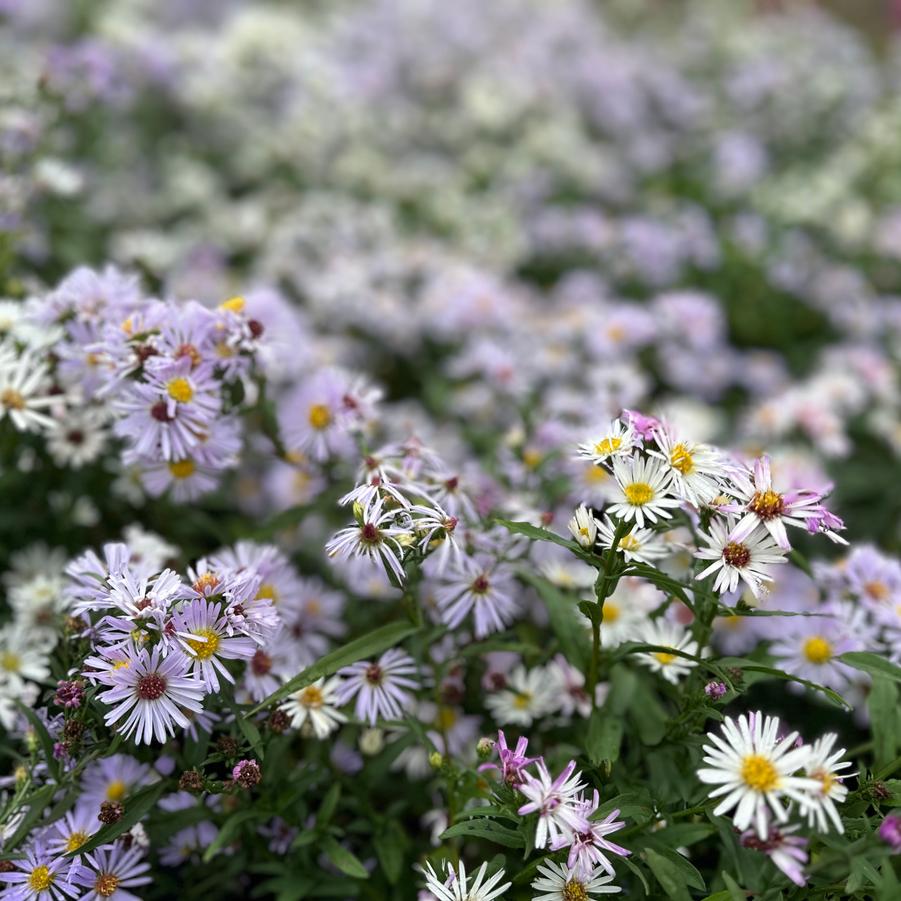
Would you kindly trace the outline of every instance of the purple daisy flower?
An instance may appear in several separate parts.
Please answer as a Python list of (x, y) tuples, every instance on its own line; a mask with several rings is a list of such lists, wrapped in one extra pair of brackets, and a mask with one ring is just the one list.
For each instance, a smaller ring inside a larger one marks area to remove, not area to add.
[(81, 896), (82, 901), (105, 901), (109, 899), (116, 901), (140, 901), (140, 897), (131, 893), (128, 889), (148, 884), (153, 880), (148, 874), (151, 865), (142, 859), (142, 849), (136, 848), (106, 847), (99, 848), (85, 855), (88, 865), (83, 867), (74, 876), (72, 881), (88, 890)]
[(149, 652), (145, 649), (136, 650), (127, 664), (110, 673), (110, 688), (97, 697), (113, 709), (104, 716), (105, 724), (115, 726), (127, 739), (134, 735), (137, 744), (150, 743), (153, 738), (162, 743), (175, 732), (175, 725), (185, 727), (190, 724), (180, 708), (186, 708), (196, 713), (202, 710), (201, 701), (204, 695), (204, 684), (194, 676), (187, 675), (193, 664), (189, 657), (174, 653), (163, 659), (158, 646)]
[(417, 681), (409, 677), (416, 674), (416, 665), (412, 658), (402, 650), (395, 648), (387, 651), (376, 661), (362, 661), (341, 669), (338, 674), (346, 679), (337, 691), (337, 702), (342, 705), (356, 697), (355, 713), (358, 719), (367, 721), (374, 726), (379, 717), (390, 720), (402, 719), (405, 710), (413, 703), (414, 698), (407, 689), (414, 691), (420, 687)]

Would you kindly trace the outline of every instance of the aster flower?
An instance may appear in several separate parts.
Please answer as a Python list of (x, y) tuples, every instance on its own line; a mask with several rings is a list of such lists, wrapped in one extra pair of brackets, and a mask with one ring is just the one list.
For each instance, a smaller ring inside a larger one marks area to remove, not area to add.
[(246, 636), (230, 636), (228, 632), (228, 619), (217, 602), (196, 599), (186, 602), (173, 616), (173, 625), (177, 633), (191, 636), (181, 642), (185, 653), (193, 664), (193, 673), (204, 685), (208, 693), (218, 692), (220, 688), (219, 675), (234, 684), (234, 678), (224, 664), (223, 660), (246, 660), (252, 658), (258, 644)]
[[(47, 848), (51, 853), (61, 855), (76, 852), (98, 831), (102, 824), (97, 819), (97, 806), (82, 799), (77, 806), (68, 812), (51, 826), (46, 837)], [(80, 861), (80, 854), (76, 857)]]
[(344, 677), (343, 683), (337, 688), (335, 696), (338, 704), (343, 705), (356, 698), (355, 711), (357, 718), (374, 726), (379, 718), (392, 720), (403, 719), (404, 710), (413, 703), (414, 697), (411, 693), (420, 687), (417, 681), (411, 677), (416, 675), (416, 665), (412, 658), (400, 649), (394, 648), (385, 652), (377, 661), (359, 662), (339, 670), (338, 675)]
[[(8, 415), (17, 431), (36, 432), (57, 427), (55, 420), (44, 411), (54, 404), (60, 405), (62, 400), (60, 394), (51, 394), (47, 364), (37, 353), (25, 352), (17, 358), (0, 354), (0, 419)], [(3, 348), (9, 345), (0, 344)]]
[(199, 714), (205, 686), (197, 678), (188, 675), (193, 663), (187, 656), (174, 653), (162, 660), (159, 645), (149, 652), (145, 649), (134, 651), (127, 665), (114, 670), (110, 675), (108, 689), (97, 697), (112, 708), (103, 719), (108, 726), (115, 726), (127, 739), (134, 734), (136, 743), (150, 743), (152, 737), (163, 743), (175, 730), (175, 725), (185, 727), (189, 724), (182, 707)]
[(521, 816), (538, 813), (535, 841), (535, 848), (556, 847), (558, 841), (568, 845), (573, 835), (588, 830), (589, 824), (578, 803), (578, 798), (585, 785), (581, 780), (582, 773), (576, 771), (575, 761), (571, 761), (556, 778), (552, 779), (543, 758), (536, 762), (537, 777), (528, 772), (523, 773), (523, 781), (517, 789), (528, 801), (517, 810)]
[(337, 709), (337, 693), (342, 681), (337, 676), (327, 680), (322, 677), (293, 695), (279, 707), (291, 717), (291, 726), (296, 729), (302, 729), (308, 720), (316, 737), (322, 740), (346, 721), (346, 717)]
[(383, 502), (380, 497), (370, 508), (360, 510), (358, 523), (336, 533), (326, 546), (327, 557), (344, 559), (355, 556), (364, 556), (381, 561), (398, 582), (403, 582), (405, 577), (403, 566), (403, 548), (402, 539), (406, 544), (412, 537), (409, 530), (396, 527), (394, 523), (396, 514), (392, 511), (383, 512)]
[(537, 877), (530, 885), (538, 894), (533, 895), (532, 901), (571, 901), (576, 898), (582, 901), (590, 901), (594, 895), (618, 893), (622, 891), (621, 887), (610, 884), (614, 875), (604, 873), (602, 867), (585, 872), (572, 869), (564, 864), (552, 861), (546, 861), (537, 867)]
[(67, 410), (56, 426), (47, 432), (47, 448), (57, 466), (78, 469), (97, 460), (106, 448), (110, 435), (107, 425), (109, 420), (108, 410), (101, 407), (86, 407)]
[(578, 544), (584, 548), (589, 549), (593, 547), (596, 541), (599, 523), (583, 503), (575, 511), (568, 524), (568, 530)]
[(497, 723), (501, 725), (512, 724), (528, 727), (533, 721), (551, 713), (557, 706), (557, 699), (554, 693), (554, 687), (545, 670), (539, 666), (527, 671), (524, 666), (519, 666), (507, 676), (505, 688), (491, 694), (486, 698), (485, 703)]
[(130, 456), (127, 451), (123, 458), (125, 465), (140, 465), (140, 477), (145, 490), (153, 496), (159, 496), (170, 490), (172, 499), (179, 503), (192, 501), (215, 489), (219, 483), (221, 467), (210, 466), (202, 462), (198, 455), (147, 464), (138, 457)]
[(808, 839), (793, 834), (801, 827), (797, 825), (789, 826), (778, 826), (770, 821), (767, 813), (768, 831), (762, 839), (754, 829), (748, 829), (741, 834), (740, 842), (743, 847), (762, 852), (767, 855), (776, 867), (798, 886), (806, 886), (806, 877), (804, 867), (808, 859), (807, 847)]
[[(691, 633), (677, 623), (660, 618), (655, 620), (647, 620), (637, 631), (637, 639), (644, 643), (683, 652), (694, 656), (698, 656), (698, 645), (691, 637)], [(695, 661), (667, 651), (653, 651), (637, 655), (640, 662), (655, 672), (659, 673), (668, 681), (675, 685), (697, 665)]]
[(143, 860), (143, 849), (133, 847), (129, 849), (106, 846), (97, 849), (85, 855), (88, 865), (74, 875), (73, 881), (87, 890), (81, 897), (85, 901), (104, 901), (109, 898), (115, 901), (140, 901), (140, 898), (128, 890), (143, 885), (150, 884), (153, 880), (149, 874), (150, 864)]
[(699, 507), (710, 501), (721, 492), (720, 481), (726, 474), (718, 451), (708, 445), (677, 439), (670, 428), (664, 426), (655, 431), (654, 436), (657, 450), (648, 450), (649, 454), (663, 461), (665, 469), (670, 473), (672, 480), (671, 490), (680, 497)]
[(656, 523), (659, 518), (667, 519), (671, 517), (670, 509), (681, 505), (681, 501), (670, 494), (672, 478), (659, 459), (641, 456), (637, 451), (631, 458), (616, 458), (612, 466), (617, 489), (607, 512), (626, 521), (634, 520), (639, 528), (644, 528), (646, 520)]
[(866, 644), (861, 638), (866, 632), (830, 615), (830, 609), (822, 609), (822, 615), (811, 617), (793, 617), (789, 623), (783, 625), (775, 640), (770, 644), (770, 650), (778, 665), (787, 672), (816, 683), (842, 692), (855, 677), (855, 671), (841, 661), (840, 656), (846, 652), (863, 650)]
[(831, 823), (839, 833), (844, 833), (844, 827), (840, 816), (836, 808), (836, 803), (844, 803), (849, 791), (842, 781), (847, 776), (854, 774), (841, 773), (853, 764), (849, 761), (840, 761), (846, 749), (832, 750), (838, 738), (835, 733), (828, 733), (816, 740), (809, 748), (809, 755), (804, 768), (805, 775), (819, 782), (817, 789), (809, 793), (806, 812), (809, 825), (824, 833), (829, 831)]
[[(502, 781), (513, 788), (517, 788), (523, 781), (525, 768), (540, 759), (536, 757), (525, 757), (528, 746), (528, 738), (520, 735), (514, 749), (510, 749), (503, 731), (498, 729), (498, 739), (495, 747), (498, 753)], [(479, 771), (498, 769), (498, 765), (493, 763), (485, 763), (479, 766)]]
[(0, 881), (8, 886), (3, 897), (22, 901), (64, 901), (65, 897), (73, 898), (81, 896), (78, 887), (71, 882), (73, 868), (79, 867), (72, 860), (64, 856), (51, 853), (43, 843), (36, 842), (26, 848), (24, 858), (16, 861), (16, 869), (9, 872), (0, 872)]
[(121, 801), (138, 788), (151, 781), (152, 772), (149, 766), (138, 761), (126, 754), (114, 754), (92, 763), (86, 768), (82, 780), (80, 801), (87, 805), (99, 806), (103, 801)]
[(598, 433), (589, 440), (578, 446), (578, 456), (592, 461), (596, 466), (615, 456), (627, 456), (636, 444), (636, 435), (631, 425), (624, 424), (620, 419), (611, 422), (608, 428), (602, 433)]
[(592, 819), (600, 804), (599, 793), (594, 789), (590, 798), (578, 797), (575, 802), (575, 808), (584, 821), (584, 827), (576, 830), (568, 837), (561, 836), (551, 846), (553, 850), (559, 850), (568, 846), (567, 867), (581, 873), (591, 872), (594, 867), (600, 867), (612, 877), (615, 872), (607, 854), (623, 857), (629, 856), (632, 852), (608, 840), (607, 836), (622, 829), (625, 825), (624, 821), (617, 819), (621, 812), (617, 808), (601, 820)]
[(823, 494), (805, 489), (781, 493), (774, 489), (769, 457), (764, 455), (755, 462), (752, 472), (733, 471), (730, 475), (732, 486), (729, 491), (739, 499), (737, 504), (724, 505), (723, 510), (741, 516), (731, 533), (731, 540), (738, 542), (745, 540), (759, 526), (765, 528), (779, 547), (787, 550), (791, 548), (785, 525), (806, 528), (806, 521), (813, 516), (818, 516), (818, 523), (826, 523), (821, 502)]
[(707, 732), (708, 744), (703, 746), (705, 766), (698, 771), (698, 777), (705, 784), (716, 786), (709, 794), (712, 799), (725, 796), (713, 812), (718, 817), (735, 808), (734, 823), (737, 829), (744, 830), (753, 824), (759, 838), (765, 839), (768, 833), (768, 810), (781, 822), (787, 821), (788, 813), (783, 804), (784, 799), (794, 801), (806, 810), (810, 793), (819, 790), (821, 783), (815, 779), (796, 775), (808, 762), (810, 751), (806, 746), (796, 747), (797, 731), (779, 738), (780, 718), (755, 713), (739, 716), (737, 720), (726, 716), (722, 726), (722, 736)]
[[(621, 536), (616, 549), (622, 553), (626, 562), (636, 561), (653, 565), (654, 561), (666, 556), (669, 552), (656, 532), (651, 529), (643, 529), (634, 526), (627, 534)], [(608, 549), (612, 547), (615, 537), (616, 528), (610, 518), (606, 514), (602, 520), (596, 520), (598, 539), (602, 547)]]
[(509, 882), (499, 885), (505, 874), (504, 868), (499, 870), (485, 881), (487, 862), (483, 862), (470, 883), (464, 864), (461, 860), (456, 871), (447, 862), (447, 876), (444, 880), (436, 873), (431, 864), (427, 863), (423, 873), (426, 878), (426, 887), (436, 901), (491, 901), (502, 896), (513, 883)]
[(772, 567), (785, 562), (784, 552), (776, 544), (765, 529), (758, 529), (745, 536), (741, 541), (735, 540), (732, 521), (713, 519), (710, 523), (710, 533), (700, 532), (700, 538), (710, 546), (699, 550), (695, 555), (698, 559), (714, 561), (694, 577), (699, 581), (716, 572), (713, 588), (717, 592), (736, 591), (740, 579), (746, 583), (755, 597), (759, 598), (764, 594), (767, 584), (772, 581)]
[(481, 638), (504, 629), (510, 624), (518, 611), (518, 606), (513, 594), (515, 585), (511, 568), (496, 561), (485, 555), (461, 558), (453, 579), (436, 591), (436, 601), (443, 622), (451, 628), (456, 628), (469, 613), (473, 612), (476, 638)]

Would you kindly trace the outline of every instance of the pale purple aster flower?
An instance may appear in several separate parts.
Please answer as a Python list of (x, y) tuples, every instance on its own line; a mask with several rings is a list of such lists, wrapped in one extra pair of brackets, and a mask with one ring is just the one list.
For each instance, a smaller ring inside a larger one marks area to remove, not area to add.
[(892, 607), (901, 602), (901, 562), (884, 554), (876, 548), (868, 545), (863, 545), (854, 548), (848, 557), (842, 573), (849, 589), (870, 609), (877, 610), (883, 607)]
[(268, 844), (269, 850), (274, 854), (281, 856), (287, 855), (299, 831), (296, 827), (289, 825), (282, 817), (275, 816), (268, 823), (259, 828), (259, 834), (269, 839)]
[(91, 804), (98, 806), (104, 801), (121, 801), (127, 796), (150, 781), (151, 773), (150, 767), (125, 754), (115, 754), (90, 764), (85, 770), (82, 780), (80, 801), (87, 805)]
[(173, 499), (178, 503), (192, 501), (213, 490), (217, 487), (220, 477), (220, 469), (199, 463), (190, 457), (182, 459), (149, 464), (126, 453), (122, 458), (126, 466), (138, 464), (141, 468), (141, 481), (148, 493), (154, 496), (158, 496), (169, 490)]
[(82, 901), (104, 901), (109, 898), (115, 901), (140, 901), (140, 897), (127, 890), (153, 882), (149, 874), (150, 864), (143, 859), (143, 849), (133, 847), (129, 849), (115, 846), (103, 846), (84, 855), (88, 863), (73, 877), (73, 881), (88, 890), (81, 896)]
[(408, 530), (395, 526), (396, 513), (392, 511), (383, 512), (383, 501), (380, 497), (370, 508), (360, 511), (361, 519), (354, 525), (341, 530), (335, 534), (325, 547), (329, 558), (348, 558), (354, 556), (367, 556), (373, 559), (379, 559), (399, 582), (403, 582), (405, 577), (402, 563), (403, 555), (403, 546), (398, 539), (412, 536)]
[(740, 518), (730, 534), (730, 541), (742, 542), (760, 525), (766, 529), (779, 547), (787, 550), (791, 547), (785, 526), (805, 527), (807, 519), (814, 515), (819, 516), (823, 509), (820, 503), (823, 497), (822, 493), (806, 489), (797, 489), (782, 493), (774, 489), (769, 456), (764, 455), (756, 460), (752, 472), (734, 469), (730, 472), (731, 492), (738, 498), (738, 502), (721, 506), (724, 511), (737, 514)]
[(416, 665), (413, 658), (400, 649), (394, 648), (387, 651), (375, 662), (362, 661), (341, 669), (338, 674), (346, 679), (336, 692), (337, 703), (343, 705), (356, 696), (355, 712), (358, 719), (367, 721), (374, 726), (379, 717), (390, 720), (402, 719), (405, 711), (414, 701), (412, 693), (420, 687), (417, 681), (410, 677), (416, 675)]
[(456, 570), (444, 585), (436, 591), (436, 599), (443, 622), (455, 629), (472, 610), (476, 637), (481, 638), (506, 628), (517, 614), (519, 607), (514, 595), (515, 587), (512, 568), (481, 554), (474, 557), (461, 557)]
[(741, 834), (740, 842), (743, 847), (759, 851), (767, 855), (776, 867), (798, 886), (803, 886), (807, 883), (804, 867), (808, 859), (807, 847), (809, 839), (791, 834), (798, 830), (798, 825), (781, 827), (769, 821), (768, 830), (765, 838), (761, 838), (754, 829), (748, 829)]
[(35, 842), (25, 849), (24, 858), (16, 860), (17, 869), (10, 872), (0, 872), (0, 882), (6, 883), (8, 887), (3, 893), (4, 899), (15, 901), (63, 901), (67, 897), (73, 898), (80, 897), (80, 889), (70, 881), (74, 873), (78, 872), (79, 865), (69, 858), (52, 853), (47, 846), (40, 842)]
[(560, 847), (568, 845), (574, 834), (587, 831), (589, 824), (582, 811), (578, 796), (585, 786), (581, 779), (581, 772), (575, 772), (575, 761), (571, 761), (556, 778), (552, 779), (543, 758), (536, 761), (537, 777), (527, 772), (523, 772), (523, 780), (517, 789), (529, 800), (517, 810), (521, 817), (533, 813), (539, 814), (535, 838), (535, 848), (552, 847), (562, 840)]
[[(45, 834), (48, 850), (54, 854), (60, 855), (76, 852), (102, 827), (98, 819), (98, 805), (85, 800), (83, 796), (74, 809), (68, 811), (62, 819), (55, 821)], [(80, 855), (76, 855), (76, 860), (80, 861)]]
[(152, 738), (163, 743), (175, 730), (175, 725), (186, 727), (188, 722), (180, 707), (199, 712), (202, 708), (201, 701), (204, 695), (204, 684), (195, 677), (187, 675), (193, 663), (188, 657), (174, 653), (161, 660), (159, 646), (150, 651), (139, 649), (127, 664), (111, 673), (110, 688), (97, 697), (112, 708), (103, 719), (108, 726), (118, 725), (118, 729), (127, 739), (134, 734), (136, 743), (150, 743)]
[[(515, 748), (510, 750), (503, 730), (498, 730), (498, 737), (496, 747), (498, 753), (502, 780), (512, 788), (517, 788), (524, 780), (524, 769), (541, 758), (535, 757), (525, 757), (529, 740), (524, 735), (518, 738)], [(498, 769), (498, 765), (494, 763), (485, 763), (479, 766), (479, 771)]]
[(189, 861), (200, 864), (200, 855), (217, 837), (219, 830), (212, 822), (205, 820), (195, 825), (190, 826), (176, 833), (159, 852), (160, 862), (165, 866), (178, 866)]
[(606, 836), (625, 827), (625, 822), (617, 819), (620, 813), (618, 809), (614, 810), (602, 820), (591, 820), (592, 816), (599, 808), (599, 794), (595, 789), (591, 799), (579, 798), (576, 803), (576, 809), (583, 819), (586, 827), (573, 830), (573, 834), (568, 839), (564, 836), (559, 837), (551, 846), (554, 851), (569, 846), (567, 864), (570, 868), (586, 873), (599, 866), (612, 876), (615, 872), (606, 852), (618, 856), (628, 856), (632, 853), (624, 848), (607, 840)]
[(342, 616), (345, 604), (345, 597), (343, 593), (330, 588), (317, 577), (297, 580), (297, 589), (279, 604), (278, 611), (283, 625), (275, 639), (275, 652), (292, 661), (290, 669), (294, 672), (313, 663), (326, 653), (330, 645), (330, 639), (338, 638), (346, 632), (347, 626)]
[(196, 742), (200, 740), (200, 732), (211, 735), (216, 724), (223, 719), (220, 715), (205, 709), (198, 712), (187, 709), (183, 709), (183, 713), (188, 720), (188, 724), (184, 729), (185, 736)]
[(271, 640), (276, 634), (281, 624), (281, 618), (276, 607), (276, 603), (279, 597), (278, 589), (271, 583), (263, 583), (259, 574), (252, 574), (248, 572), (232, 579), (224, 592), (223, 601), (226, 624), (225, 633), (230, 636), (237, 634), (247, 636), (258, 644), (263, 644)]
[(231, 637), (228, 633), (228, 621), (219, 604), (212, 601), (196, 599), (187, 602), (174, 614), (173, 621), (176, 632), (191, 635), (189, 639), (181, 644), (185, 653), (192, 663), (194, 676), (204, 684), (208, 693), (220, 692), (220, 675), (233, 684), (234, 678), (224, 664), (223, 660), (247, 660), (253, 656), (258, 644), (249, 638), (241, 636)]

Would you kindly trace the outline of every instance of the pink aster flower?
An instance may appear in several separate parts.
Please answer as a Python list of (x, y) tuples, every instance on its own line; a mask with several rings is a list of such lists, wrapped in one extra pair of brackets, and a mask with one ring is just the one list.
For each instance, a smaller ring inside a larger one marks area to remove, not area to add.
[(740, 841), (743, 847), (759, 851), (767, 855), (776, 867), (798, 886), (804, 886), (806, 882), (804, 867), (808, 859), (807, 846), (808, 842), (806, 838), (791, 834), (801, 827), (797, 825), (779, 827), (771, 822), (765, 838), (760, 838), (755, 829), (748, 829), (741, 834)]
[(554, 851), (568, 846), (570, 848), (567, 863), (569, 867), (583, 873), (588, 873), (600, 865), (609, 875), (614, 875), (614, 869), (607, 855), (608, 852), (621, 857), (629, 856), (631, 852), (624, 848), (607, 840), (606, 836), (625, 827), (625, 821), (616, 820), (620, 813), (619, 809), (614, 810), (603, 819), (598, 821), (590, 819), (599, 807), (599, 794), (595, 789), (591, 799), (579, 798), (576, 803), (576, 810), (583, 819), (586, 827), (576, 830), (568, 839), (562, 835), (551, 846)]
[[(528, 746), (528, 738), (520, 736), (513, 751), (509, 748), (504, 732), (499, 729), (496, 747), (498, 753), (502, 780), (512, 788), (517, 788), (524, 780), (524, 771), (526, 767), (540, 759), (538, 757), (525, 757)], [(497, 764), (488, 762), (479, 766), (479, 772), (498, 768)]]
[(204, 695), (204, 684), (194, 676), (188, 675), (193, 663), (189, 657), (174, 652), (162, 660), (159, 645), (149, 652), (145, 649), (136, 650), (124, 665), (110, 673), (109, 683), (111, 687), (97, 697), (112, 708), (103, 719), (108, 726), (115, 726), (127, 739), (134, 735), (136, 743), (150, 743), (153, 738), (162, 743), (175, 732), (175, 725), (186, 727), (190, 724), (182, 708), (199, 713), (202, 709), (201, 701)]
[(534, 776), (530, 773), (524, 773), (519, 791), (529, 800), (517, 810), (523, 816), (533, 813), (539, 813), (535, 839), (535, 848), (543, 848), (549, 846), (553, 849), (568, 845), (574, 834), (585, 832), (589, 828), (589, 824), (582, 811), (579, 795), (585, 786), (581, 779), (581, 772), (575, 772), (575, 761), (571, 761), (556, 778), (552, 779), (543, 759), (539, 759), (536, 764), (538, 775)]

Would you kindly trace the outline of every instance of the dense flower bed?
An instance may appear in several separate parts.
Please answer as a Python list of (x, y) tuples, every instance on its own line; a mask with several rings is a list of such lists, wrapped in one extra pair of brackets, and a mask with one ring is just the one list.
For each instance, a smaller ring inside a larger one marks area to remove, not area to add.
[(751, 4), (388, 0), (300, 4), (230, 0), (112, 0), (106, 3), (0, 0), (0, 739), (0, 896), (20, 899), (357, 898), (363, 901), (584, 901), (606, 895), (717, 901), (900, 898), (901, 604), (901, 415), (901, 72), (897, 59), (813, 8), (767, 14)]

